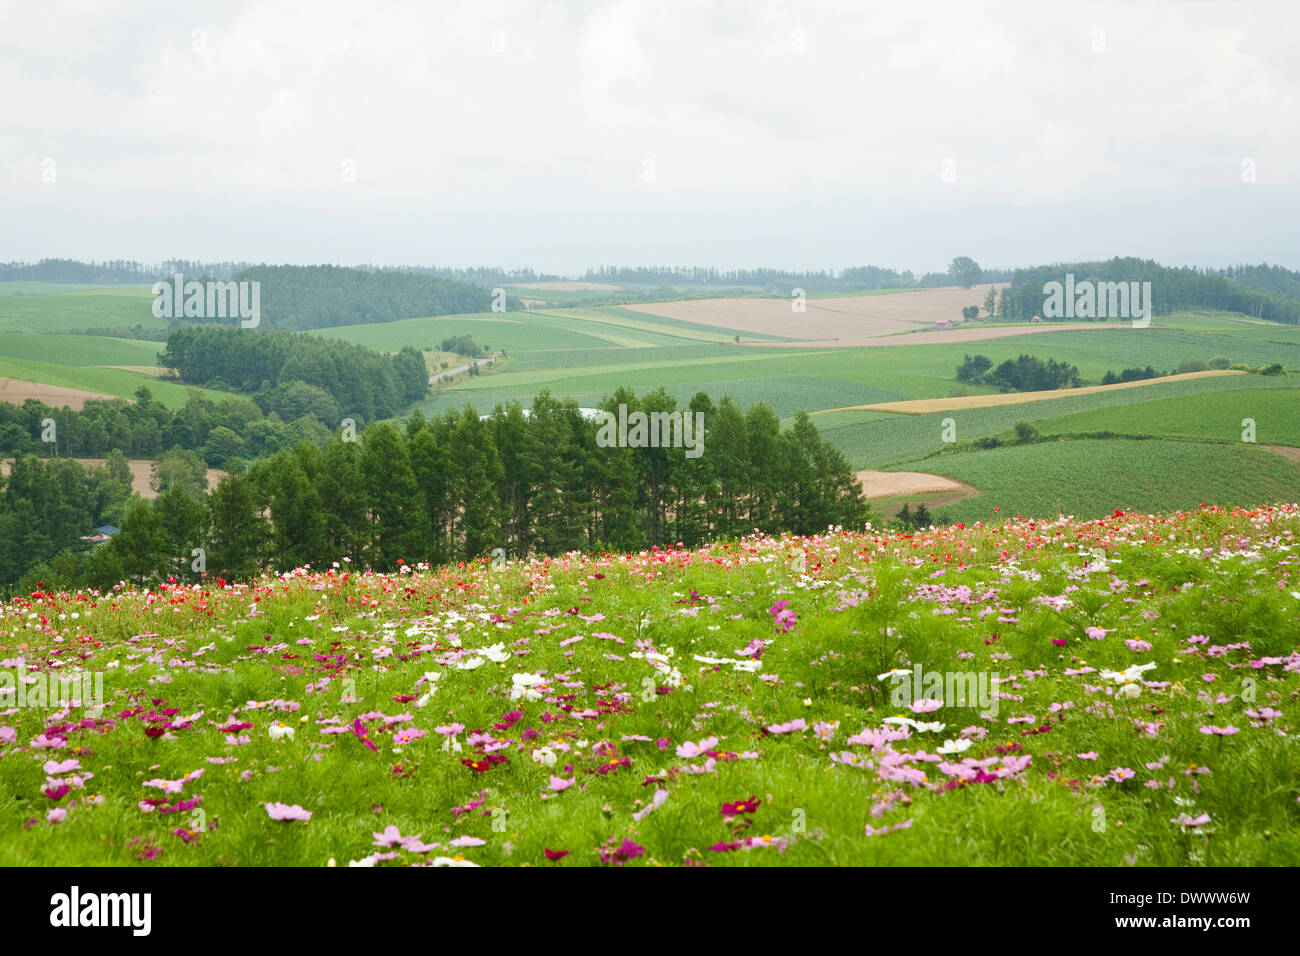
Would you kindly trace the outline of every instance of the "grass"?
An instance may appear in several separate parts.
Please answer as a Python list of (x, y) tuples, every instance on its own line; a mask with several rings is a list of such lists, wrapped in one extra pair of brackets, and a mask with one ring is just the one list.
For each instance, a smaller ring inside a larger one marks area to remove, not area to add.
[[(164, 615), (141, 593), (41, 595), (9, 605), (0, 619), (0, 650), (9, 669), (19, 657), (43, 680), (66, 647), (77, 647), (83, 668), (104, 674), (102, 711), (24, 705), (0, 718), (0, 865), (272, 866), (285, 865), (687, 865), (1296, 866), (1300, 861), (1300, 789), (1294, 771), (1300, 688), (1300, 599), (1275, 582), (1295, 577), (1298, 510), (1293, 505), (1242, 512), (939, 529), (909, 536), (846, 533), (817, 538), (759, 538), (697, 551), (557, 560), (376, 574), (300, 572), (256, 587), (166, 588)], [(945, 697), (927, 714), (884, 672), (916, 667), (999, 679), (975, 708)], [(267, 803), (302, 807), (309, 821), (273, 821)], [(915, 721), (890, 733), (894, 713)], [(1078, 554), (1081, 540), (1107, 559)]]
[(152, 313), (153, 297), (148, 287), (127, 287), (122, 289), (74, 291), (53, 294), (25, 295), (0, 295), (0, 331), (27, 332), (60, 332), (99, 328), (128, 328), (139, 325), (146, 329), (166, 328), (169, 320), (154, 317)]

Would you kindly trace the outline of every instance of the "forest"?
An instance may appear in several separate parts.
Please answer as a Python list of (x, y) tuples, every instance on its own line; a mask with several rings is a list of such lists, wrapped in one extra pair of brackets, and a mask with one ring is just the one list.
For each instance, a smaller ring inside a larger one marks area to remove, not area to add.
[[(517, 402), (482, 417), (470, 407), (427, 420), (417, 413), (402, 426), (386, 421), (369, 426), (357, 441), (301, 442), (224, 479), (205, 495), (181, 481), (151, 501), (137, 499), (126, 505), (117, 536), (89, 550), (78, 541), (123, 496), (108, 468), (85, 473), (73, 462), (22, 457), (0, 496), (0, 529), (9, 543), (0, 555), (0, 583), (20, 582), (14, 593), (37, 587), (111, 587), (120, 581), (195, 580), (205, 574), (239, 581), (266, 569), (283, 571), (307, 564), (320, 568), (349, 557), (352, 566), (393, 570), (401, 562), (438, 564), (490, 557), (497, 549), (509, 558), (586, 551), (634, 551), (680, 542), (688, 547), (754, 532), (818, 533), (830, 526), (859, 527), (869, 512), (846, 458), (801, 413), (785, 431), (769, 406), (759, 402), (743, 412), (726, 396), (715, 404), (704, 392), (695, 395), (686, 408), (706, 415), (705, 454), (692, 460), (673, 448), (601, 448), (595, 440), (597, 425), (584, 418), (574, 400), (560, 401), (544, 391), (536, 396), (529, 417)], [(672, 413), (678, 404), (661, 389), (639, 397), (620, 388), (601, 407)]]
[(314, 336), (214, 326), (185, 325), (172, 330), (158, 363), (173, 370), (188, 384), (253, 394), (264, 411), (275, 411), (289, 420), (313, 413), (327, 426), (335, 428), (344, 417), (367, 421), (394, 416), (428, 393), (428, 371), (421, 353), (409, 345), (394, 355), (386, 355), (359, 345)]
[[(386, 322), (414, 317), (488, 312), (493, 310), (494, 298), (491, 288), (462, 281), (403, 271), (372, 271), (328, 265), (308, 266), (255, 266), (239, 273), (238, 280), (260, 282), (262, 319), (280, 331), (307, 330), (347, 325)], [(525, 308), (516, 296), (506, 295), (503, 301), (506, 310), (517, 311)]]
[(1238, 267), (1221, 273), (1163, 266), (1152, 260), (1117, 257), (1108, 261), (1067, 263), (1015, 270), (1008, 286), (997, 294), (996, 315), (1019, 322), (1044, 313), (1044, 284), (1073, 273), (1076, 284), (1086, 280), (1097, 282), (1151, 282), (1151, 307), (1153, 315), (1165, 315), (1188, 310), (1218, 310), (1239, 312), (1264, 319), (1300, 325), (1300, 299), (1292, 298), (1294, 287), (1300, 287), (1300, 275), (1267, 267)]

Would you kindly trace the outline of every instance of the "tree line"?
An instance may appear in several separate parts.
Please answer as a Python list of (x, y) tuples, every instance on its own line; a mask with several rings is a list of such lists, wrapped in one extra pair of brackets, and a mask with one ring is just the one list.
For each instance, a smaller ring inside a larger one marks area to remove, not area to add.
[[(790, 270), (770, 268), (723, 270), (711, 267), (601, 266), (589, 270), (584, 277), (587, 281), (636, 286), (692, 286), (703, 285), (757, 287), (778, 291), (788, 295), (792, 287), (821, 291), (864, 289), (927, 288), (967, 283), (970, 273), (965, 270), (940, 273), (927, 273), (918, 279), (910, 270), (899, 271), (877, 266), (848, 267), (841, 270)], [(978, 275), (969, 283), (1009, 281), (1013, 270), (981, 269), (967, 257), (958, 257), (975, 268)]]
[[(230, 396), (216, 402), (196, 390), (190, 392), (183, 407), (172, 411), (155, 399), (146, 385), (136, 389), (134, 403), (121, 399), (87, 401), (82, 410), (56, 409), (31, 397), (20, 405), (0, 402), (0, 456), (27, 454), (100, 459), (116, 449), (130, 458), (154, 458), (166, 450), (181, 449), (194, 451), (209, 467), (223, 468), (239, 461), (267, 456), (301, 441), (326, 442), (339, 419), (324, 424), (316, 415), (286, 404), (281, 410), (292, 417), (286, 419), (273, 408), (266, 413), (250, 398)], [(45, 441), (45, 420), (54, 419), (53, 442)]]
[(1036, 391), (1078, 387), (1083, 384), (1078, 368), (1071, 364), (1050, 359), (1045, 363), (1037, 357), (1023, 354), (1013, 361), (1009, 359), (994, 368), (992, 360), (982, 354), (973, 356), (966, 354), (962, 364), (957, 367), (956, 376), (958, 381), (996, 386), (1005, 391)]
[[(127, 506), (117, 537), (85, 554), (65, 551), (27, 571), (22, 584), (108, 587), (124, 579), (143, 584), (172, 576), (182, 581), (217, 575), (233, 580), (307, 564), (324, 568), (347, 555), (355, 566), (391, 570), (401, 561), (444, 563), (486, 558), (498, 548), (510, 557), (564, 553), (571, 550), (633, 551), (680, 542), (687, 546), (758, 531), (816, 533), (832, 525), (859, 527), (869, 514), (851, 467), (802, 412), (785, 431), (771, 408), (760, 402), (743, 412), (727, 397), (716, 403), (700, 392), (681, 410), (705, 414), (704, 454), (694, 460), (672, 447), (601, 447), (596, 440), (599, 424), (583, 416), (574, 400), (558, 400), (545, 391), (536, 396), (529, 416), (517, 402), (482, 417), (471, 407), (427, 419), (417, 413), (402, 425), (386, 422), (369, 425), (357, 441), (302, 442), (225, 478), (205, 496), (179, 483), (152, 501), (137, 500)], [(600, 407), (670, 413), (678, 410), (677, 401), (660, 389), (639, 398), (626, 389), (614, 393)], [(26, 515), (39, 524), (39, 510)]]
[(161, 365), (175, 370), (183, 381), (220, 390), (254, 393), (261, 408), (294, 418), (313, 413), (332, 428), (345, 416), (367, 421), (394, 416), (428, 393), (428, 371), (421, 353), (409, 345), (390, 356), (359, 345), (316, 336), (212, 326), (185, 325), (173, 330), (159, 359)]
[[(1237, 312), (1289, 324), (1300, 324), (1300, 298), (1294, 297), (1300, 287), (1281, 274), (1270, 271), (1259, 272), (1252, 267), (1238, 267), (1230, 276), (1188, 268), (1170, 268), (1150, 260), (1117, 257), (1109, 261), (1065, 263), (1016, 270), (1007, 286), (997, 293), (996, 313), (999, 317), (1023, 321), (1044, 313), (1044, 285), (1049, 282), (1062, 282), (1066, 274), (1073, 274), (1076, 285), (1085, 280), (1096, 282), (1150, 282), (1152, 315), (1165, 315), (1188, 310), (1216, 310)], [(1086, 318), (1067, 321), (1092, 321)]]
[[(327, 265), (309, 266), (256, 266), (240, 272), (238, 280), (260, 282), (260, 303), (263, 321), (279, 331), (308, 330), (346, 325), (386, 322), (415, 317), (492, 311), (495, 300), (491, 288), (423, 273), (387, 270), (376, 271)], [(506, 295), (499, 300), (507, 310), (523, 310), (523, 305), (515, 295)], [(214, 320), (232, 325), (238, 320)]]

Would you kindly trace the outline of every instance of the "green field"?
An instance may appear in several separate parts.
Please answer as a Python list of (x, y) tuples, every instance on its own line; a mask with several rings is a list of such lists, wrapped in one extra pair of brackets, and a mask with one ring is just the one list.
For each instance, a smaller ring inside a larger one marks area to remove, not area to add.
[(1268, 450), (1240, 444), (1235, 446), (1184, 441), (1111, 439), (1056, 441), (937, 456), (919, 465), (884, 470), (921, 470), (959, 480), (980, 489), (980, 495), (944, 506), (937, 511), (953, 521), (993, 521), (1018, 514), (1048, 519), (1064, 514), (1084, 519), (1103, 516), (1115, 509), (1148, 512), (1158, 510), (1194, 510), (1203, 503), (1222, 506), (1245, 505), (1268, 500), (1290, 500), (1300, 495), (1300, 465)]
[[(1108, 431), (1118, 434), (1179, 437), (1233, 443), (1241, 442), (1244, 419), (1254, 420), (1256, 432), (1255, 441), (1262, 444), (1279, 444), (1300, 447), (1300, 391), (1298, 386), (1290, 388), (1246, 388), (1140, 402), (1102, 410), (1083, 412), (1042, 422), (1038, 427), (1045, 433), (1075, 434)], [(1262, 379), (1251, 377), (1252, 384), (1258, 384)]]
[(79, 291), (34, 295), (0, 295), (0, 332), (61, 332), (75, 330), (109, 328), (129, 328), (139, 325), (146, 329), (161, 329), (167, 326), (168, 320), (154, 317), (152, 313), (153, 296), (147, 287), (129, 287), (120, 289)]

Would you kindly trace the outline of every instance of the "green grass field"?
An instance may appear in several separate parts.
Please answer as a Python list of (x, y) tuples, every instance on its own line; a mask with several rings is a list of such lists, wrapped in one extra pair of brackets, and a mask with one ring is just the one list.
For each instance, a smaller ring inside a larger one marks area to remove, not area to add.
[(72, 330), (111, 328), (129, 328), (139, 325), (146, 329), (165, 329), (169, 320), (154, 317), (152, 313), (153, 297), (148, 287), (130, 287), (118, 289), (76, 291), (34, 295), (5, 295), (0, 291), (0, 332), (62, 332)]

